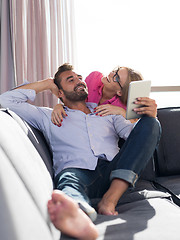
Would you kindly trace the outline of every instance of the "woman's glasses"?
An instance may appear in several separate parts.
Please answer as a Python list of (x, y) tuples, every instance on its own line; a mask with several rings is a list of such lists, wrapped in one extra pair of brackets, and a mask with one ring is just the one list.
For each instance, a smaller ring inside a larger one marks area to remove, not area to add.
[(123, 88), (120, 82), (120, 76), (118, 75), (119, 67), (115, 72), (114, 76), (113, 77), (113, 81), (118, 83), (121, 89), (123, 89)]

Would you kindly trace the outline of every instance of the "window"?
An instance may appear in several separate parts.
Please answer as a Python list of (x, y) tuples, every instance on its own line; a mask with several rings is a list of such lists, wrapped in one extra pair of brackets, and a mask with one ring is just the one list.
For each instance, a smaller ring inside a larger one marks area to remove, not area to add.
[[(180, 50), (180, 36), (179, 25), (180, 21), (179, 8), (179, 0), (120, 0), (74, 0), (75, 11), (76, 49), (76, 63), (75, 67), (86, 77), (91, 71), (97, 70), (106, 74), (118, 65), (131, 67), (141, 72), (144, 78), (152, 81), (152, 86), (176, 86), (180, 86), (179, 62)], [(156, 98), (158, 99), (157, 93), (153, 93)], [(180, 91), (178, 87), (174, 90)], [(178, 105), (180, 105), (180, 97), (179, 101)]]

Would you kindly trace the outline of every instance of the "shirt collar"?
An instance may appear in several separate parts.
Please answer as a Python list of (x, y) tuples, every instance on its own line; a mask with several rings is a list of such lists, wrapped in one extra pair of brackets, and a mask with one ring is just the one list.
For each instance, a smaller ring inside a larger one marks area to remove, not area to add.
[[(98, 106), (96, 103), (86, 102), (86, 106), (89, 108), (92, 113), (94, 112), (94, 108)], [(63, 108), (67, 111), (76, 111), (76, 109), (71, 109), (66, 106), (63, 106)]]
[(100, 96), (102, 96), (103, 84), (98, 86), (99, 87), (98, 92)]
[(114, 97), (108, 100), (108, 101), (110, 104), (117, 100), (119, 98), (116, 94)]

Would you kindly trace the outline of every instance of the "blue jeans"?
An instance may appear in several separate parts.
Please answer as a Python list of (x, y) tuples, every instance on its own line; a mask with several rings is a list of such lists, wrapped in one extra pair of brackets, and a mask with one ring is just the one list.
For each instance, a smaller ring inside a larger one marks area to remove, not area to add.
[(140, 174), (147, 164), (150, 159), (153, 155), (155, 149), (159, 141), (161, 133), (161, 129), (160, 124), (158, 120), (152, 117), (144, 116), (137, 123), (128, 138), (125, 142), (117, 155), (110, 161), (99, 159), (97, 166), (95, 170), (91, 170), (75, 168), (71, 168), (65, 169), (58, 174), (55, 179), (55, 185), (57, 189), (62, 190), (66, 194), (71, 197), (78, 202), (83, 201), (90, 203), (90, 198), (101, 198), (108, 189), (110, 187), (111, 181), (115, 178), (123, 179), (127, 182), (132, 186), (134, 186)]

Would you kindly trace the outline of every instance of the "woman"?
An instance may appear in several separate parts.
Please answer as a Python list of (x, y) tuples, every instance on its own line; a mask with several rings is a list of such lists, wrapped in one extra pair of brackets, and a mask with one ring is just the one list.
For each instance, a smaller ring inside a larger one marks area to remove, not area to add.
[[(133, 69), (125, 67), (119, 67), (110, 72), (108, 76), (103, 76), (103, 74), (97, 71), (90, 73), (85, 80), (88, 88), (88, 93), (87, 102), (93, 102), (98, 104), (95, 110), (96, 115), (104, 116), (112, 114), (119, 114), (125, 117), (129, 84), (132, 81), (137, 81), (143, 79), (140, 73), (134, 71)], [(66, 114), (61, 104), (57, 104), (54, 109), (52, 113), (52, 117), (51, 118), (53, 123), (61, 127), (61, 123)], [(135, 120), (131, 120), (134, 122)]]

